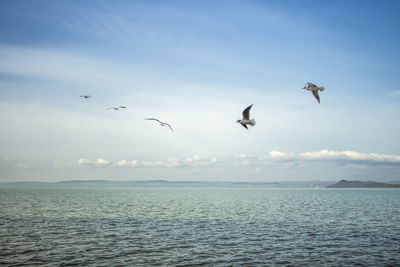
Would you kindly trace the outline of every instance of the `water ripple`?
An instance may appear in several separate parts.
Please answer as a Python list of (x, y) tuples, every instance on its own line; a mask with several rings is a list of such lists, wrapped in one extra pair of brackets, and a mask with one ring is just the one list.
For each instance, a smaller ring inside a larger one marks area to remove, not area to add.
[(0, 209), (0, 266), (34, 265), (65, 266), (77, 265), (92, 266), (149, 266), (153, 265), (180, 266), (208, 265), (212, 266), (241, 265), (272, 265), (293, 266), (306, 265), (343, 266), (347, 265), (370, 266), (390, 266), (400, 263), (400, 224), (400, 190), (264, 190), (242, 189), (176, 189), (76, 190), (37, 189), (33, 190), (0, 190), (0, 198), (2, 205)]

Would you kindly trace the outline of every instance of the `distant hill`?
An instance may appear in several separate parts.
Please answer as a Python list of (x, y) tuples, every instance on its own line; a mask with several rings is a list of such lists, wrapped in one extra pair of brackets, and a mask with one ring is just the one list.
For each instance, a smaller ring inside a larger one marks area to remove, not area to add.
[(372, 181), (353, 181), (341, 180), (335, 184), (326, 187), (331, 188), (400, 188), (400, 185), (384, 183)]
[(217, 182), (193, 181), (178, 181), (156, 180), (141, 180), (121, 181), (99, 180), (69, 180), (71, 181), (49, 182), (10, 182), (0, 183), (0, 188), (116, 188), (139, 187), (218, 187), (251, 188), (308, 188), (325, 187), (329, 185), (333, 182), (310, 181), (294, 182), (231, 182), (227, 181)]

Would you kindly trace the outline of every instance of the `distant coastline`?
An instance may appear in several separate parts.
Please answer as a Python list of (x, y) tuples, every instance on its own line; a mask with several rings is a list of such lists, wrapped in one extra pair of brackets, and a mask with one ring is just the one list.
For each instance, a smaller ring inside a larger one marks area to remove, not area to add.
[(49, 182), (6, 182), (0, 183), (0, 188), (123, 188), (146, 187), (222, 187), (245, 188), (323, 188), (334, 183), (331, 181), (315, 181), (293, 182), (236, 182), (224, 181), (220, 182), (192, 181), (179, 181), (157, 180), (138, 180), (122, 181), (100, 180), (69, 180), (71, 181)]
[(400, 188), (400, 184), (392, 184), (379, 182), (371, 181), (353, 181), (341, 180), (335, 184), (326, 187), (331, 188)]
[(370, 181), (352, 181), (342, 180), (338, 182), (328, 181), (300, 181), (296, 182), (292, 181), (274, 182), (239, 182), (223, 181), (219, 182), (193, 181), (179, 181), (157, 180), (136, 180), (122, 181), (100, 180), (67, 180), (69, 181), (49, 182), (0, 182), (0, 188), (124, 188), (147, 187), (176, 187), (180, 188), (189, 187), (213, 187), (220, 188), (224, 187), (241, 188), (400, 188), (400, 182), (385, 183)]

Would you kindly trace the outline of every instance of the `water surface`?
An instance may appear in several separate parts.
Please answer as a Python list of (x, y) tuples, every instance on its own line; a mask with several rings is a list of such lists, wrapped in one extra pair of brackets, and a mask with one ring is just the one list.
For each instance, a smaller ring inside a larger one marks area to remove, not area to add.
[(0, 265), (10, 266), (24, 264), (120, 266), (133, 265), (234, 265), (238, 264), (259, 265), (286, 265), (290, 266), (309, 265), (341, 266), (345, 265), (384, 266), (400, 264), (400, 190), (392, 189), (379, 190), (291, 189), (167, 188), (135, 188), (131, 189), (0, 189)]

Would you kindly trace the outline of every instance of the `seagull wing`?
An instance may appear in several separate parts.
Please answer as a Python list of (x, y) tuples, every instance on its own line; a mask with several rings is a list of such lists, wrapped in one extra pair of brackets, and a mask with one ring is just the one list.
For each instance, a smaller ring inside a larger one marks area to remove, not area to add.
[(160, 123), (163, 123), (157, 119), (153, 118), (145, 118), (145, 120), (152, 120), (156, 121)]
[(247, 125), (245, 124), (240, 123), (244, 128), (248, 129)]
[(124, 109), (128, 107), (124, 106), (119, 106), (119, 108), (124, 108)]
[(319, 104), (320, 102), (320, 98), (318, 92), (319, 91), (312, 91), (312, 93), (317, 100)]
[(307, 84), (307, 88), (314, 87), (318, 87), (314, 84), (309, 82)]
[(164, 124), (166, 125), (170, 128), (172, 132), (174, 132), (170, 125), (167, 123)]
[(249, 106), (243, 111), (242, 115), (243, 113), (243, 120), (249, 120), (249, 116), (250, 118), (249, 114), (251, 107), (252, 109), (253, 104)]

